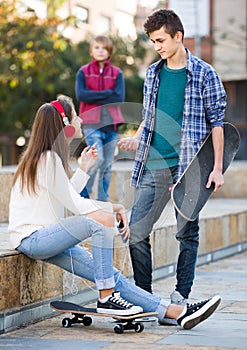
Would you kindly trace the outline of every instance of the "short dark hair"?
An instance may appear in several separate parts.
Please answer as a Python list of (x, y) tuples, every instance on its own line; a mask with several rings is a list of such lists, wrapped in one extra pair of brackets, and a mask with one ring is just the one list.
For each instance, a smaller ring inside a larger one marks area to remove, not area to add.
[(172, 10), (163, 9), (159, 9), (155, 11), (149, 16), (148, 16), (144, 24), (144, 29), (146, 34), (148, 35), (152, 32), (160, 29), (160, 28), (164, 26), (167, 33), (171, 35), (172, 39), (178, 31), (182, 32), (183, 37), (184, 35), (184, 28), (182, 23), (178, 15)]

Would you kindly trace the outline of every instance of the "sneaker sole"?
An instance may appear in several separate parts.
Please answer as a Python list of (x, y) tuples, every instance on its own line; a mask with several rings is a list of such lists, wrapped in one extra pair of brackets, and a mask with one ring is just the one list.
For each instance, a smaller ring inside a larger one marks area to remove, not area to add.
[(221, 300), (220, 296), (215, 296), (206, 304), (199, 310), (197, 311), (193, 314), (187, 317), (182, 320), (181, 325), (184, 329), (191, 329), (211, 316), (212, 313), (216, 310), (219, 305), (220, 304)]
[(133, 310), (128, 312), (125, 311), (127, 310), (119, 310), (111, 309), (97, 308), (97, 313), (102, 314), (106, 314), (114, 316), (131, 316), (142, 313), (143, 312), (142, 308), (140, 311), (133, 312)]

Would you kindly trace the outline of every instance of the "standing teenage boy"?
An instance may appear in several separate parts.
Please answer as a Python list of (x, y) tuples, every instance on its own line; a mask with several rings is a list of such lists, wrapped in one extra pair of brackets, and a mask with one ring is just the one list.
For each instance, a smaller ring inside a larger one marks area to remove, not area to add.
[(92, 61), (79, 69), (76, 76), (75, 90), (77, 99), (80, 103), (80, 116), (83, 120), (83, 129), (87, 145), (91, 146), (97, 143), (98, 159), (96, 163), (89, 171), (90, 178), (82, 195), (86, 197), (90, 196), (97, 172), (99, 171), (99, 177), (97, 195), (97, 199), (103, 201), (107, 201), (109, 197), (109, 188), (112, 170), (112, 163), (114, 159), (114, 154), (118, 138), (118, 131), (119, 125), (124, 122), (120, 107), (116, 104), (124, 101), (125, 97), (125, 88), (123, 74), (119, 68), (111, 64), (110, 59), (113, 49), (113, 45), (110, 39), (104, 36), (97, 36), (92, 41), (90, 45), (90, 53), (92, 57)]
[[(158, 219), (170, 198), (170, 191), (173, 184), (183, 172), (209, 132), (212, 130), (214, 153), (214, 167), (208, 179), (207, 188), (214, 182), (215, 192), (224, 182), (222, 171), (223, 142), (223, 121), (226, 104), (226, 94), (219, 76), (211, 66), (193, 55), (183, 45), (184, 30), (180, 18), (171, 10), (161, 9), (156, 11), (148, 17), (144, 25), (145, 31), (151, 40), (155, 49), (162, 58), (147, 69), (144, 87), (143, 110), (143, 120), (134, 137), (122, 139), (119, 143), (121, 150), (136, 151), (135, 165), (132, 176), (132, 185), (136, 187), (130, 222), (130, 251), (136, 284), (147, 291), (152, 292), (152, 262), (150, 240), (150, 234), (154, 224)], [(180, 244), (180, 248), (176, 273), (177, 283), (174, 291), (171, 295), (171, 302), (176, 303), (185, 303), (189, 296), (194, 279), (199, 240), (199, 218), (192, 222), (186, 221), (176, 212), (177, 224), (177, 232), (176, 237)]]

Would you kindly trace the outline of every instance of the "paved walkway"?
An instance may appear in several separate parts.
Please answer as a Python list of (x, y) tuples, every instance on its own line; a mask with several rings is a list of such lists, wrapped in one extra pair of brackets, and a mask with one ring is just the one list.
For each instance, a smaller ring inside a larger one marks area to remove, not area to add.
[[(119, 335), (113, 332), (114, 323), (111, 318), (95, 317), (91, 326), (87, 327), (78, 325), (66, 329), (61, 326), (62, 315), (54, 317), (0, 336), (0, 349), (18, 349), (22, 348), (40, 350), (48, 349), (53, 350), (77, 349), (90, 350), (98, 349), (109, 350), (115, 349), (122, 350), (140, 349), (157, 350), (161, 349), (172, 350), (192, 350), (247, 349), (247, 251), (237, 255), (206, 265), (197, 268), (196, 278), (191, 296), (191, 302), (198, 299), (204, 299), (211, 295), (218, 294), (222, 295), (222, 302), (214, 315), (208, 320), (191, 330), (184, 330), (179, 327), (169, 327), (161, 326), (156, 322), (145, 323), (145, 330), (141, 333), (136, 333), (131, 330)], [(175, 278), (172, 277), (154, 282), (154, 291), (167, 298), (172, 290), (174, 285)]]

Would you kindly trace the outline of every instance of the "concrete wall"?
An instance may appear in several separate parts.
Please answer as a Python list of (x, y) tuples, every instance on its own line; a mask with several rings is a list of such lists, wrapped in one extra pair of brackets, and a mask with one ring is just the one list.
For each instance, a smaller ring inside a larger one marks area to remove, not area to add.
[[(92, 284), (49, 264), (31, 259), (10, 249), (8, 241), (7, 224), (9, 195), (14, 171), (6, 169), (0, 173), (1, 204), (0, 243), (0, 333), (30, 322), (53, 315), (49, 306), (50, 300), (61, 299), (79, 303), (86, 303), (97, 298), (98, 293)], [(200, 221), (200, 243), (198, 265), (207, 263), (229, 255), (235, 254), (247, 248), (247, 202), (245, 166), (235, 164), (226, 176), (231, 178), (225, 182), (230, 189), (225, 189), (223, 198), (214, 198), (210, 200), (202, 211)], [(151, 238), (153, 258), (154, 279), (163, 278), (175, 273), (178, 250), (178, 245), (175, 238), (176, 230), (176, 225), (173, 207), (170, 202), (162, 214), (160, 220), (156, 223)], [(128, 186), (131, 169), (124, 169), (123, 164), (117, 164), (114, 169), (111, 187), (113, 201), (124, 202), (127, 207), (131, 208), (133, 193)], [(114, 249), (114, 265), (126, 276), (132, 276), (132, 270), (128, 248), (122, 241), (120, 237), (116, 237)], [(87, 240), (84, 244), (91, 251), (91, 241)], [(229, 195), (238, 197), (229, 199)], [(236, 175), (237, 179), (231, 176), (230, 174)]]

